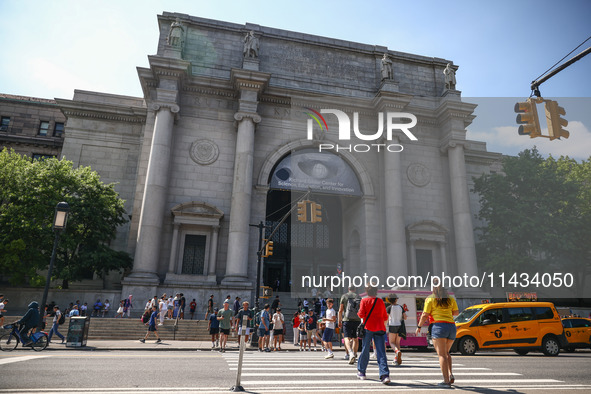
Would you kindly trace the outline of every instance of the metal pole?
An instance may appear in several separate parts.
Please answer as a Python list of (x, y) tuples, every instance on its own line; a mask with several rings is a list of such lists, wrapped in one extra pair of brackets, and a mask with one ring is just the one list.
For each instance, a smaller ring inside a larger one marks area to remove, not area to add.
[(242, 334), (240, 337), (240, 342), (239, 357), (238, 361), (236, 381), (234, 386), (229, 390), (236, 392), (240, 391), (241, 392), (245, 391), (243, 387), (240, 384), (244, 352), (245, 348), (245, 337), (246, 329), (248, 322), (248, 316), (244, 315), (242, 322)]
[(574, 63), (591, 53), (591, 47), (589, 47), (560, 66), (555, 69), (551, 72), (545, 76), (531, 83), (531, 90), (536, 91), (540, 85), (555, 75)]
[(258, 258), (257, 261), (257, 273), (255, 297), (255, 307), (258, 312), (259, 308), (260, 285), (260, 273), (261, 269), (262, 257), (263, 230), (265, 227), (262, 221), (258, 224), (259, 232), (259, 249), (257, 253)]
[(57, 248), (60, 236), (60, 230), (54, 230), (55, 234), (53, 249), (48, 270), (44, 291), (40, 308), (40, 316), (41, 316), (39, 324), (39, 330), (41, 330), (43, 319), (45, 312), (45, 306), (47, 301), (52, 272), (56, 256)]

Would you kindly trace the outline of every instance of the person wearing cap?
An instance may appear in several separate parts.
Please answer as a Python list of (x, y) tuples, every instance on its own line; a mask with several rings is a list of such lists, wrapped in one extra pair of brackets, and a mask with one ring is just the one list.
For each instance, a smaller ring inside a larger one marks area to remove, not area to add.
[(225, 352), (227, 341), (228, 336), (230, 332), (231, 327), (234, 314), (232, 310), (229, 307), (229, 301), (225, 301), (223, 305), (223, 309), (219, 311), (217, 315), (217, 319), (220, 325), (220, 352)]
[(208, 325), (208, 329), (211, 336), (212, 342), (212, 349), (216, 348), (219, 344), (219, 331), (220, 323), (218, 319), (218, 309), (219, 308), (215, 307), (209, 317)]
[(401, 346), (400, 347), (401, 337), (400, 335), (401, 331), (402, 321), (406, 320), (407, 318), (404, 308), (401, 305), (397, 304), (398, 297), (394, 292), (388, 296), (388, 301), (391, 305), (387, 307), (388, 319), (388, 337), (390, 345), (395, 352), (394, 366), (397, 367), (401, 365), (402, 361)]
[(284, 325), (284, 316), (281, 312), (281, 308), (278, 307), (272, 318), (274, 330), (273, 351), (281, 351), (281, 344), (283, 339)]

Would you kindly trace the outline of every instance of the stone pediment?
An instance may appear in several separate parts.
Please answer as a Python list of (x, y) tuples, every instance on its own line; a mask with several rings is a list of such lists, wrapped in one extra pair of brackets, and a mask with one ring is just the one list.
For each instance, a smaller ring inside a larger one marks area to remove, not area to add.
[(179, 204), (172, 208), (172, 214), (176, 217), (210, 218), (221, 219), (224, 215), (224, 213), (216, 207), (212, 205), (205, 202), (198, 202), (194, 201), (191, 202)]
[(445, 242), (446, 235), (448, 231), (445, 227), (433, 221), (426, 220), (412, 224), (407, 227), (407, 234), (410, 241), (417, 241), (421, 240), (428, 241), (441, 242)]

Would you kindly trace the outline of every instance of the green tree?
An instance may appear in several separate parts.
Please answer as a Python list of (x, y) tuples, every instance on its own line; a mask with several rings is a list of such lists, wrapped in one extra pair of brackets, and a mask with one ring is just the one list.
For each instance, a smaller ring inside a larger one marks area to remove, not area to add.
[(39, 271), (48, 267), (53, 244), (54, 234), (52, 229), (54, 209), (58, 202), (65, 201), (70, 205), (70, 212), (66, 230), (61, 236), (52, 277), (63, 280), (63, 287), (68, 288), (68, 282), (84, 279), (91, 272), (103, 277), (111, 270), (119, 270), (131, 267), (132, 259), (127, 253), (111, 249), (108, 244), (115, 238), (117, 227), (127, 222), (124, 207), (124, 201), (119, 198), (113, 184), (103, 185), (98, 174), (87, 167), (74, 168), (71, 161), (54, 159), (34, 160), (4, 149), (0, 154), (0, 270), (10, 277), (12, 284), (24, 284), (28, 278), (34, 279)]
[(551, 157), (544, 159), (535, 148), (522, 151), (515, 157), (505, 157), (503, 163), (503, 173), (483, 175), (475, 180), (474, 191), (479, 194), (481, 207), (477, 217), (486, 224), (479, 229), (479, 241), (477, 245), (478, 261), (484, 270), (511, 274), (515, 272), (571, 272), (578, 282), (577, 288), (583, 289), (591, 255), (591, 161), (578, 162), (565, 156), (557, 160)]

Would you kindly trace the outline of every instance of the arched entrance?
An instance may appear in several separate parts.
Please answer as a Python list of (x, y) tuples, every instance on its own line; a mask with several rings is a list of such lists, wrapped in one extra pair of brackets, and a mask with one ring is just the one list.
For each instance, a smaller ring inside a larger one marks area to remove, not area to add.
[[(355, 173), (351, 167), (342, 157), (329, 153), (320, 153), (311, 149), (303, 149), (286, 155), (278, 162), (270, 173), (266, 207), (266, 224), (265, 239), (275, 230), (271, 239), (274, 243), (273, 255), (265, 259), (263, 266), (263, 280), (265, 284), (281, 291), (306, 291), (301, 282), (302, 276), (316, 276), (335, 275), (342, 270), (346, 248), (343, 242), (344, 227), (350, 225), (344, 217), (344, 211), (363, 195), (360, 184)], [(321, 221), (313, 222), (303, 222), (298, 219), (296, 203), (303, 200), (310, 201), (321, 206)]]

